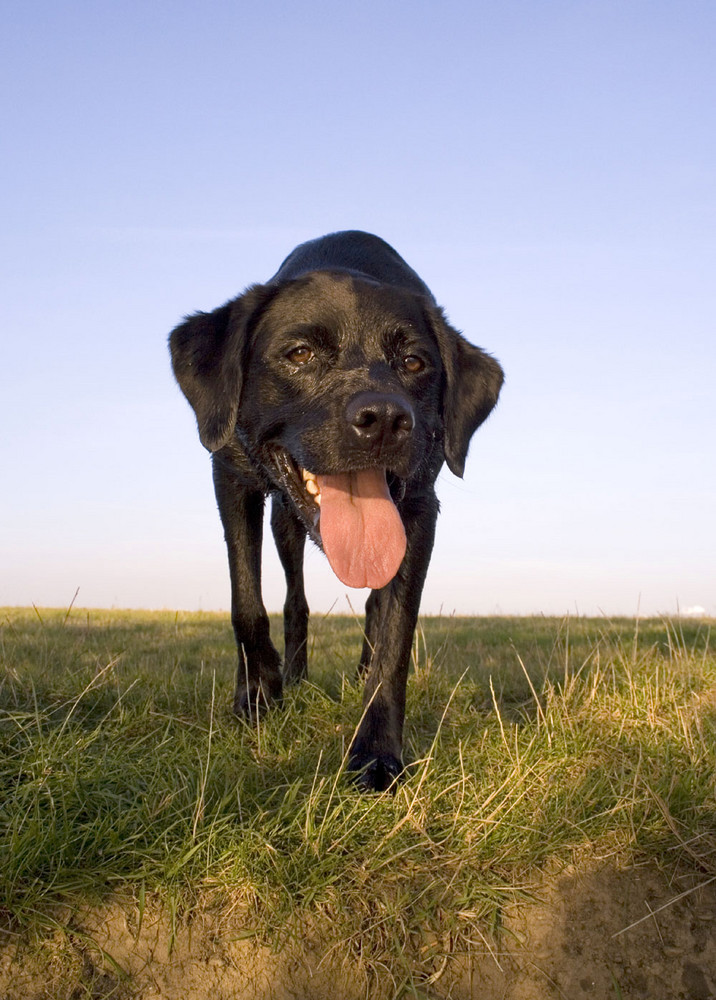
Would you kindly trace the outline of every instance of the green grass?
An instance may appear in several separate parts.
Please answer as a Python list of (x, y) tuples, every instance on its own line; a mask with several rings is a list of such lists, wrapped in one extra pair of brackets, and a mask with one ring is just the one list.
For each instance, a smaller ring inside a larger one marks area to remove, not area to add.
[(305, 921), (319, 921), (369, 965), (404, 962), (434, 934), (465, 942), (498, 923), (503, 906), (530, 891), (541, 873), (576, 859), (613, 856), (620, 865), (650, 859), (663, 867), (686, 866), (708, 877), (716, 872), (716, 662), (706, 622), (517, 618), (424, 618), (415, 641), (405, 741), (410, 773), (396, 795), (361, 796), (341, 773), (345, 752), (361, 713), (361, 692), (353, 677), (362, 641), (358, 623), (333, 616), (313, 621), (308, 683), (288, 692), (283, 710), (271, 712), (256, 730), (235, 721), (230, 713), (235, 653), (227, 617), (220, 615), (6, 609), (0, 616), (0, 910), (16, 929), (36, 928), (63, 908), (100, 900), (117, 893), (142, 901), (152, 892), (175, 908), (244, 905), (249, 928), (276, 946)]

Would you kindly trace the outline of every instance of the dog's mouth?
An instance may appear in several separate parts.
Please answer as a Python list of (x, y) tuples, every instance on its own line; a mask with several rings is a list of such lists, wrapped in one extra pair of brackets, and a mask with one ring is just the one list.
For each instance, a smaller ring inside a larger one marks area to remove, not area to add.
[(346, 585), (351, 587), (379, 589), (387, 585), (397, 573), (406, 551), (406, 536), (402, 521), (391, 496), (384, 468), (370, 468), (332, 474), (317, 474), (299, 467), (284, 448), (274, 451), (275, 464), (283, 485), (305, 522), (313, 539), (321, 545), (335, 574)]

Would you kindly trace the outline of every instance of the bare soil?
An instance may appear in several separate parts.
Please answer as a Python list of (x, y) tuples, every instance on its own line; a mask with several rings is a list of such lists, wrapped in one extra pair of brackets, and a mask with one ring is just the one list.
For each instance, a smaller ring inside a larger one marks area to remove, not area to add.
[(431, 960), (400, 982), (367, 965), (360, 955), (331, 938), (330, 928), (307, 930), (300, 941), (278, 954), (246, 934), (246, 925), (239, 914), (205, 910), (175, 924), (173, 936), (168, 914), (148, 907), (138, 928), (138, 909), (117, 902), (72, 918), (69, 933), (59, 932), (31, 945), (6, 932), (0, 943), (0, 1000), (151, 1000), (239, 1000), (352, 1000), (398, 996), (463, 1000), (539, 1000), (593, 998), (597, 1000), (714, 1000), (716, 996), (716, 883), (706, 876), (668, 882), (650, 868), (623, 870), (606, 863), (587, 872), (571, 871), (540, 887), (537, 900), (506, 912), (499, 936), (474, 939), (468, 953), (442, 941), (442, 953), (436, 954), (435, 941), (425, 944)]

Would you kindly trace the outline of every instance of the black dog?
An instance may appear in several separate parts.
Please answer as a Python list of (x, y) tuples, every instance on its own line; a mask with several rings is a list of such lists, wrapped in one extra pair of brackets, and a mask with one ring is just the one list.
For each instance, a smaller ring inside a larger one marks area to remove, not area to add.
[[(170, 334), (173, 373), (196, 414), (201, 442), (212, 452), (215, 490), (228, 548), (232, 593), (232, 623), (239, 652), (234, 710), (249, 717), (282, 697), (282, 683), (305, 678), (308, 611), (303, 582), (303, 555), (306, 534), (323, 549), (337, 577), (349, 587), (372, 587), (366, 606), (365, 640), (359, 669), (366, 672), (364, 714), (350, 749), (349, 767), (365, 789), (385, 790), (400, 775), (406, 683), (413, 635), (433, 544), (438, 505), (433, 486), (443, 460), (457, 477), (462, 475), (471, 436), (495, 406), (504, 376), (498, 363), (449, 326), (426, 285), (389, 245), (373, 235), (352, 231), (329, 235), (297, 247), (266, 284), (253, 286), (217, 310), (189, 317)], [(263, 507), (267, 493), (272, 493), (272, 529), (287, 581), (284, 670), (269, 634), (269, 623), (259, 590)]]

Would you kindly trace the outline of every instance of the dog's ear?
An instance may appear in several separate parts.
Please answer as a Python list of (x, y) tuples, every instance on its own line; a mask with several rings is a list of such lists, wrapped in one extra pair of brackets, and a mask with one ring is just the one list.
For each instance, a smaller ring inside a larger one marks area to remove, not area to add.
[(272, 293), (264, 286), (250, 287), (244, 294), (209, 313), (200, 312), (189, 317), (172, 331), (169, 340), (173, 371), (181, 389), (195, 411), (201, 441), (208, 450), (216, 451), (228, 442), (234, 430), (240, 398), (249, 330), (253, 321)]
[(457, 477), (462, 477), (471, 438), (474, 432), (487, 417), (496, 404), (504, 378), (504, 373), (499, 363), (487, 353), (471, 344), (456, 330), (448, 324), (441, 310), (431, 309), (432, 322), (443, 362), (445, 377), (443, 392), (444, 453), (448, 467)]

